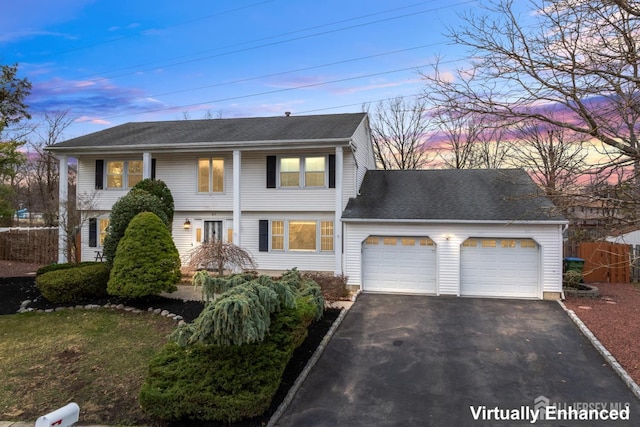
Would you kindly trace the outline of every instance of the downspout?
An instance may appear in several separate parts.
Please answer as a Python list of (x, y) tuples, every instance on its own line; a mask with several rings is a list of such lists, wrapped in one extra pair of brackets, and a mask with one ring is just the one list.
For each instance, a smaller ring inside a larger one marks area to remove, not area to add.
[[(562, 242), (563, 240), (565, 231), (569, 228), (569, 224), (568, 223), (564, 225), (562, 231), (561, 236)], [(564, 290), (563, 286), (561, 286), (561, 301), (563, 301), (567, 298), (565, 298)]]

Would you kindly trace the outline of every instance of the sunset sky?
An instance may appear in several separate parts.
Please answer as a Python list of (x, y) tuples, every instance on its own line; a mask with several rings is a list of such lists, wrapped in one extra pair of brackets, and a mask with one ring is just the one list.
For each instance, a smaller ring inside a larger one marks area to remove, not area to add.
[(28, 101), (32, 113), (68, 110), (77, 119), (65, 132), (65, 138), (71, 138), (130, 121), (167, 120), (204, 117), (208, 112), (215, 117), (243, 117), (282, 115), (286, 110), (298, 115), (362, 111), (362, 105), (398, 96), (412, 96), (421, 92), (422, 84), (418, 68), (427, 72), (438, 56), (447, 67), (463, 67), (468, 53), (450, 44), (445, 35), (447, 27), (459, 24), (459, 15), (479, 8), (482, 2), (477, 0), (375, 0), (323, 1), (253, 0), (185, 1), (23, 0), (5, 3), (0, 18), (0, 64), (18, 64), (20, 76), (28, 78), (34, 85)]

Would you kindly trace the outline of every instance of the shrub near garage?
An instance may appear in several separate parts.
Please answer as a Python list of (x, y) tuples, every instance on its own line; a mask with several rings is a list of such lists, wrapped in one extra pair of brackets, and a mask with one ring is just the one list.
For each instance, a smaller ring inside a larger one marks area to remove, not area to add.
[(163, 420), (183, 421), (190, 420), (214, 420), (228, 423), (261, 415), (266, 411), (281, 382), (282, 374), (294, 351), (306, 338), (308, 327), (322, 312), (324, 302), (317, 284), (300, 278), (299, 272), (292, 270), (277, 282), (265, 276), (257, 277), (236, 275), (220, 284), (221, 278), (214, 278), (216, 288), (229, 289), (212, 303), (208, 304), (194, 323), (179, 327), (171, 336), (178, 343), (170, 343), (152, 360), (147, 377), (140, 393), (140, 403), (149, 414)]
[(161, 219), (155, 214), (151, 212), (144, 212), (135, 216), (129, 224), (123, 238), (119, 242), (109, 279), (107, 289), (109, 294), (116, 296), (131, 298), (137, 298), (152, 295), (157, 295), (163, 292), (172, 292), (178, 289), (176, 285), (181, 278), (179, 254), (167, 228)]
[(41, 274), (36, 277), (36, 286), (47, 300), (58, 303), (66, 303), (78, 301), (96, 296), (103, 296), (107, 295), (107, 283), (109, 279), (109, 269), (107, 265), (103, 263), (93, 263), (88, 265), (58, 269)]

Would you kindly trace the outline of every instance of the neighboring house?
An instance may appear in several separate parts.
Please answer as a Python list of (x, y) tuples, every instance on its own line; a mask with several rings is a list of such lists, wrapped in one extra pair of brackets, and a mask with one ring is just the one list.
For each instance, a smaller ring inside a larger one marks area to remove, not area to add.
[[(112, 204), (141, 179), (149, 177), (163, 180), (171, 190), (176, 204), (172, 234), (177, 247), (183, 256), (200, 243), (220, 238), (244, 247), (254, 256), (260, 270), (278, 272), (291, 268), (347, 274), (351, 286), (368, 291), (530, 298), (559, 297), (561, 290), (562, 230), (566, 223), (548, 199), (538, 196), (536, 187), (523, 170), (478, 170), (376, 171), (368, 119), (366, 113), (346, 114), (135, 123), (130, 123), (54, 145), (49, 149), (59, 157), (62, 177), (69, 156), (78, 159), (78, 194), (96, 195), (94, 206), (85, 215), (91, 218), (82, 230), (82, 259), (91, 261), (102, 245)], [(67, 200), (61, 185), (61, 201)]]
[(636, 225), (626, 227), (611, 231), (609, 235), (603, 239), (609, 242), (617, 243), (635, 246), (640, 246), (640, 226)]

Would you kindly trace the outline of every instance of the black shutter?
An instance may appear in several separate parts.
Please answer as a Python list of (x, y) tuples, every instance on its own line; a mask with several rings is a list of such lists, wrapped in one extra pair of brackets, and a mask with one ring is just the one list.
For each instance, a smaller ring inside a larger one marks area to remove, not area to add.
[(152, 159), (151, 162), (151, 179), (154, 180), (155, 180), (156, 176), (156, 159)]
[(97, 247), (97, 219), (95, 218), (90, 218), (89, 221), (89, 246), (92, 247)]
[(95, 163), (95, 189), (100, 189), (100, 190), (104, 188), (103, 182), (104, 176), (104, 160), (96, 160)]
[(276, 188), (276, 162), (277, 164), (276, 156), (267, 156), (266, 175), (266, 188)]
[(336, 156), (334, 155), (329, 155), (328, 158), (329, 183), (329, 188), (336, 188)]
[(268, 252), (269, 248), (269, 220), (259, 220), (259, 252)]

